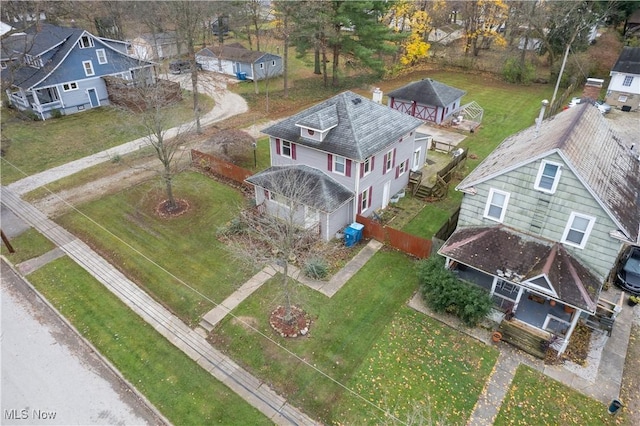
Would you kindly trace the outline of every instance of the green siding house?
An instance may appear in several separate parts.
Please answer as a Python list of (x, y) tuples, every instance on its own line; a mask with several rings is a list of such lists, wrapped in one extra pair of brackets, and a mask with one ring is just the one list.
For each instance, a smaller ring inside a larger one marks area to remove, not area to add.
[(603, 284), (609, 275), (621, 250), (628, 245), (639, 245), (640, 209), (640, 158), (631, 141), (623, 141), (609, 126), (606, 118), (591, 104), (585, 103), (554, 116), (507, 138), (473, 171), (456, 188), (464, 193), (457, 229), (438, 252), (446, 257), (449, 268), (483, 286), (490, 292), (497, 305), (519, 321), (542, 332), (560, 336), (556, 349), (562, 354), (579, 319), (595, 315)]

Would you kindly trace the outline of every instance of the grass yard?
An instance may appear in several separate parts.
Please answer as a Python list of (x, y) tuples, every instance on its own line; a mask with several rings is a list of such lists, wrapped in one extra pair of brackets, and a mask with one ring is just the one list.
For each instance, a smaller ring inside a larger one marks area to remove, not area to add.
[[(433, 403), (440, 407), (448, 393), (455, 392), (459, 409), (454, 418), (468, 415), (497, 356), (490, 348), (468, 342), (457, 333), (443, 328), (432, 321), (408, 309), (404, 306), (417, 287), (413, 261), (403, 254), (382, 249), (331, 299), (303, 286), (298, 287), (296, 301), (313, 317), (309, 337), (288, 340), (279, 337), (270, 328), (267, 320), (270, 312), (276, 307), (281, 296), (276, 278), (266, 284), (243, 303), (214, 330), (211, 337), (212, 341), (260, 378), (264, 380), (309, 414), (327, 423), (361, 423), (365, 417), (373, 423), (380, 420), (381, 411), (354, 397), (344, 386), (362, 394), (378, 405), (383, 395), (376, 395), (375, 385), (368, 382), (369, 368), (383, 368), (382, 364), (386, 362), (381, 351), (405, 341), (407, 348), (419, 348), (422, 343), (433, 346), (411, 356), (397, 353), (397, 360), (386, 366), (389, 375), (386, 382), (390, 404), (399, 401), (424, 401), (426, 384), (435, 392), (443, 392), (442, 396), (432, 395)], [(453, 341), (464, 342), (468, 352), (448, 364), (454, 354), (446, 355), (445, 348), (455, 345)], [(426, 362), (443, 364), (434, 375), (423, 373), (403, 379), (411, 371), (423, 371)], [(474, 374), (457, 378), (456, 389), (437, 388), (435, 382), (442, 382), (444, 387), (456, 381), (451, 375), (475, 369)], [(409, 389), (406, 382), (416, 377), (422, 380)], [(254, 332), (247, 325), (259, 330), (261, 334)], [(443, 382), (447, 374), (452, 382)], [(294, 353), (295, 357), (283, 349), (279, 345)], [(458, 392), (470, 393), (464, 397)], [(381, 408), (393, 409), (390, 405)], [(393, 325), (388, 325), (395, 318)]]
[(572, 389), (525, 365), (520, 365), (495, 421), (494, 426), (509, 425), (568, 425), (593, 426), (625, 424), (624, 412), (614, 417), (610, 416), (607, 412), (607, 406)]
[(272, 423), (265, 417), (185, 355), (121, 302), (102, 285), (69, 258), (65, 257), (52, 262), (27, 277), (31, 282), (74, 326), (88, 340), (141, 392), (175, 425), (226, 424), (267, 425)]
[[(3, 107), (2, 114), (2, 147), (3, 153), (0, 174), (3, 186), (25, 177), (107, 149), (144, 136), (145, 131), (137, 117), (131, 113), (127, 113), (111, 107), (102, 107), (79, 113), (43, 121), (29, 121), (18, 118), (15, 111)], [(193, 120), (193, 97), (185, 90), (183, 99), (180, 103), (171, 107), (173, 121), (169, 123), (170, 127)], [(213, 109), (213, 100), (201, 94), (200, 103), (203, 110)]]
[[(496, 349), (462, 335), (457, 331), (409, 308), (404, 308), (397, 313), (380, 338), (366, 356), (366, 360), (347, 385), (371, 403), (388, 410), (390, 415), (410, 425), (412, 416), (418, 414), (425, 418), (424, 424), (465, 425), (497, 359), (498, 353)], [(336, 418), (343, 424), (380, 424), (391, 419), (357, 397), (345, 393), (345, 397), (338, 405)]]
[(33, 228), (30, 228), (15, 238), (10, 238), (10, 242), (16, 253), (10, 253), (4, 243), (0, 244), (0, 254), (4, 256), (14, 265), (16, 265), (27, 260), (38, 257), (55, 248), (54, 244)]
[(176, 197), (188, 200), (191, 206), (189, 211), (180, 217), (164, 220), (154, 213), (155, 206), (164, 198), (164, 186), (157, 180), (139, 185), (122, 192), (82, 205), (79, 212), (73, 212), (56, 219), (62, 226), (85, 241), (152, 295), (166, 305), (187, 324), (196, 325), (204, 313), (223, 300), (253, 274), (252, 265), (243, 266), (231, 258), (216, 236), (217, 228), (232, 219), (244, 201), (242, 195), (236, 190), (197, 173), (186, 172), (177, 176), (174, 182), (174, 193)]

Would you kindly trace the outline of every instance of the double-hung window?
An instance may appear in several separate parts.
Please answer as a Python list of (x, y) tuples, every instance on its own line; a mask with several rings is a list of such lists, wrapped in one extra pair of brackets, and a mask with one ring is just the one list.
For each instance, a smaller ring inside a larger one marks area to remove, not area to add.
[(580, 248), (584, 248), (595, 222), (595, 218), (594, 217), (574, 212), (572, 212), (565, 228), (561, 242)]
[(108, 63), (106, 54), (105, 49), (97, 49), (96, 52), (97, 57), (99, 65), (100, 64), (104, 64)]
[(64, 92), (66, 92), (79, 89), (78, 88), (78, 86), (77, 82), (72, 82), (68, 83), (64, 83), (62, 86)]
[(491, 188), (488, 195), (487, 202), (485, 207), (484, 216), (485, 218), (499, 222), (503, 222), (507, 207), (510, 195), (508, 192), (501, 191), (493, 188)]
[(292, 153), (291, 142), (287, 141), (282, 141), (282, 156), (289, 158), (293, 157), (292, 156)]
[(91, 76), (95, 75), (94, 69), (93, 68), (92, 61), (88, 60), (90, 61), (82, 61), (86, 77), (87, 76)]
[(387, 153), (384, 157), (384, 173), (386, 173), (390, 171), (394, 166), (395, 154), (395, 149), (387, 152)]
[(334, 155), (333, 158), (333, 171), (338, 174), (345, 175), (346, 167), (346, 161), (345, 157)]
[(541, 191), (549, 193), (555, 193), (560, 178), (561, 172), (561, 165), (556, 163), (545, 161), (543, 160), (539, 169), (534, 188)]

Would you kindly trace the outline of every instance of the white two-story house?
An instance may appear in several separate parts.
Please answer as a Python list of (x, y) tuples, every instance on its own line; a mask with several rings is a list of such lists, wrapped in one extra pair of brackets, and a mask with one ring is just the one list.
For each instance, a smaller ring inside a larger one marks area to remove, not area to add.
[(410, 169), (415, 166), (422, 167), (426, 157), (426, 139), (420, 138), (416, 142), (416, 130), (424, 122), (363, 97), (348, 90), (263, 130), (270, 138), (271, 168), (246, 179), (255, 186), (256, 204), (265, 206), (268, 211), (276, 211), (278, 198), (287, 194), (279, 194), (278, 176), (290, 179), (291, 168), (295, 168), (298, 182), (309, 187), (308, 192), (315, 194), (300, 213), (301, 221), (306, 227), (317, 226), (321, 237), (326, 240), (333, 238), (335, 234), (354, 221), (357, 215), (369, 216), (378, 209), (385, 208), (393, 195), (404, 190), (408, 182)]

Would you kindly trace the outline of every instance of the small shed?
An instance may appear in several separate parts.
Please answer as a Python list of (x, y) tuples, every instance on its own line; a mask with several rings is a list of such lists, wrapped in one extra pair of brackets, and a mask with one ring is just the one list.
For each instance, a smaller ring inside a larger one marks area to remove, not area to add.
[(283, 62), (281, 57), (274, 54), (246, 49), (245, 47), (238, 43), (233, 44), (203, 48), (195, 54), (196, 62), (201, 65), (202, 69), (206, 71), (211, 71), (234, 76), (241, 79), (261, 80), (281, 75), (283, 72)]
[(460, 108), (462, 98), (467, 92), (428, 78), (415, 82), (411, 83), (388, 93), (388, 106), (392, 108), (428, 122), (437, 124), (441, 124), (447, 120), (452, 114)]
[(130, 41), (130, 47), (133, 56), (143, 60), (156, 60), (166, 58), (170, 58), (178, 56), (185, 50), (183, 44), (178, 41), (177, 33), (174, 31), (169, 31), (158, 33), (149, 33), (141, 34)]

